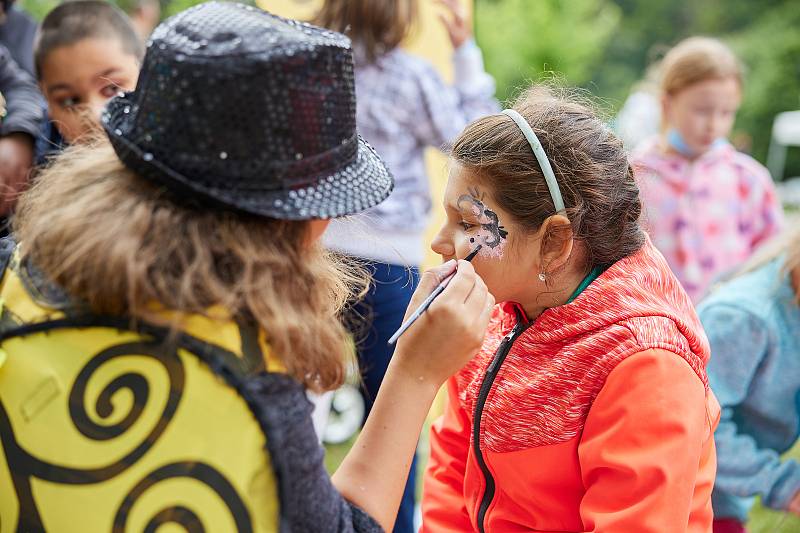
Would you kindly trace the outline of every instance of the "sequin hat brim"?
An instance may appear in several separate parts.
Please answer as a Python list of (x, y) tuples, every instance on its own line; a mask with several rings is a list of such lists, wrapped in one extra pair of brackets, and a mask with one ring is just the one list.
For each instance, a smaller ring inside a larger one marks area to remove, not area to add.
[(130, 110), (136, 107), (129, 94), (114, 97), (107, 105), (103, 114), (102, 123), (114, 149), (124, 165), (143, 178), (163, 186), (180, 198), (188, 197), (227, 208), (251, 214), (286, 220), (329, 219), (358, 213), (378, 204), (388, 197), (393, 189), (394, 181), (387, 167), (372, 147), (358, 135), (357, 153), (351, 162), (334, 172), (323, 176), (309, 176), (309, 185), (279, 190), (259, 190), (251, 188), (245, 192), (234, 187), (208, 187), (160, 161), (127, 136), (126, 131), (134, 118)]

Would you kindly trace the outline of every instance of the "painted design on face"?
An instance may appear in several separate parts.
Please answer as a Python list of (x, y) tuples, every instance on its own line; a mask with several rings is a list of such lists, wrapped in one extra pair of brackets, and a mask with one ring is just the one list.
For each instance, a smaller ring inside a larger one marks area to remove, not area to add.
[(461, 195), (458, 199), (457, 204), (459, 211), (463, 214), (468, 213), (481, 227), (474, 236), (470, 238), (470, 244), (483, 244), (483, 249), (478, 254), (488, 256), (499, 257), (503, 255), (504, 242), (509, 234), (500, 223), (497, 214), (484, 204), (485, 195), (476, 188), (469, 188), (467, 194)]

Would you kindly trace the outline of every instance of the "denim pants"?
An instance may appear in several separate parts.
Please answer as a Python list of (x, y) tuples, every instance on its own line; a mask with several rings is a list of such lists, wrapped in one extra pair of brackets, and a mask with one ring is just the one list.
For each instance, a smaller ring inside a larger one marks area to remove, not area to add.
[[(419, 269), (383, 263), (371, 262), (366, 265), (373, 278), (369, 292), (362, 301), (355, 305), (348, 322), (356, 325), (353, 330), (363, 381), (361, 392), (365, 402), (366, 413), (369, 413), (395, 348), (386, 342), (401, 324), (407, 307), (413, 293), (419, 283)], [(414, 533), (415, 481), (416, 455), (415, 455), (405, 488), (393, 533)]]

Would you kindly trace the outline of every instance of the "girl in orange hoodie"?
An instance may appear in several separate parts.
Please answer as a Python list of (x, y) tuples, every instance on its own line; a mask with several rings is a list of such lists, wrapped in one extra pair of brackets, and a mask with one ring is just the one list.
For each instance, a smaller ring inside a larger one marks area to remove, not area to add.
[(431, 431), (431, 456), (423, 489), (423, 531), (671, 532), (711, 532), (712, 515), (710, 497), (715, 471), (714, 431), (720, 410), (707, 382), (708, 343), (688, 297), (641, 228), (639, 191), (621, 143), (587, 107), (539, 87), (526, 92), (511, 110), (477, 120), (467, 127), (452, 147), (450, 176), (444, 198), (447, 220), (431, 247), (446, 260), (464, 257), (479, 244), (483, 245), (473, 264), (499, 303), (480, 351), (461, 372), (449, 380), (447, 410)]

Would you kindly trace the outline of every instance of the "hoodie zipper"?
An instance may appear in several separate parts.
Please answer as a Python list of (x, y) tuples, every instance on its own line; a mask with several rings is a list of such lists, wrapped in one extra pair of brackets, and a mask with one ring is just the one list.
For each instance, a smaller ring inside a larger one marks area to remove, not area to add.
[(531, 324), (522, 321), (522, 317), (518, 314), (518, 321), (512, 330), (502, 340), (487, 370), (480, 388), (474, 412), (473, 437), (473, 447), (476, 458), (485, 480), (485, 489), (478, 510), (477, 523), (480, 533), (485, 533), (484, 523), (486, 514), (495, 494), (495, 482), (483, 457), (480, 447), (480, 437), (481, 417), (486, 400), (499, 370), (514, 342), (527, 328)]

